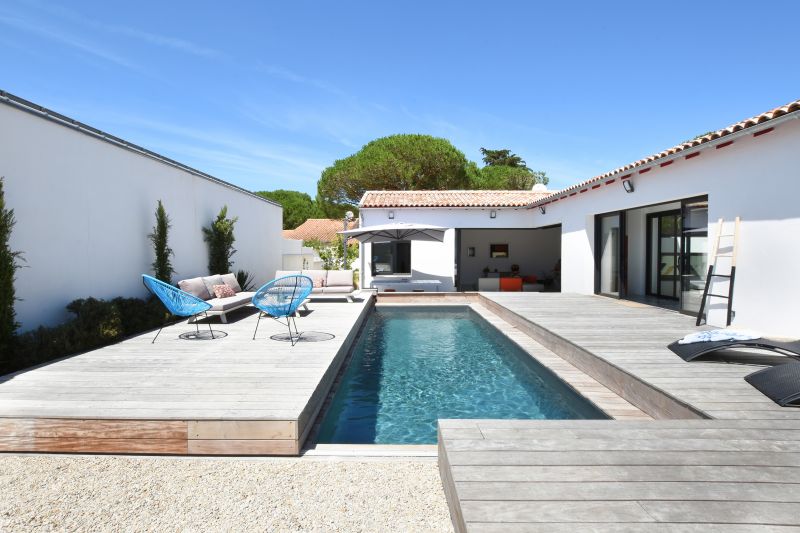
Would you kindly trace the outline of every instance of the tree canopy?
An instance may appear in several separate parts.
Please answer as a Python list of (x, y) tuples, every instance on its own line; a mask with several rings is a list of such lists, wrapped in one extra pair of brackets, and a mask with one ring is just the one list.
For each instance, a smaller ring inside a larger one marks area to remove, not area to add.
[(549, 180), (545, 172), (531, 170), (523, 159), (508, 149), (501, 149), (495, 150), (480, 148), (485, 166), (471, 177), (473, 188), (480, 189), (513, 190), (529, 190), (537, 183), (547, 184)]
[(335, 161), (333, 165), (324, 170), (318, 183), (319, 199), (323, 202), (331, 204), (357, 204), (365, 190), (431, 190), (464, 189), (469, 187), (466, 156), (445, 139), (417, 134), (400, 134), (377, 139), (369, 143), (356, 153), (346, 158)]
[(272, 200), (279, 203), (283, 206), (283, 229), (294, 229), (310, 218), (322, 218), (322, 211), (316, 203), (308, 194), (296, 191), (279, 189), (272, 191), (260, 191), (255, 193), (261, 196)]
[(527, 169), (525, 161), (519, 156), (513, 153), (508, 149), (491, 150), (482, 147), (480, 150), (483, 155), (483, 160), (486, 166), (502, 166)]

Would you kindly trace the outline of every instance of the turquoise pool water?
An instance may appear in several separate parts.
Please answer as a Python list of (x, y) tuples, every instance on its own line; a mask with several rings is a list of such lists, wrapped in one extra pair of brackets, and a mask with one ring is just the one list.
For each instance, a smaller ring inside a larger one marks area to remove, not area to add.
[(405, 307), (377, 306), (371, 314), (354, 347), (352, 357), (320, 427), (318, 443), (432, 444), (437, 440), (436, 420), (442, 418), (552, 419), (608, 418), (599, 409), (576, 393), (468, 307)]

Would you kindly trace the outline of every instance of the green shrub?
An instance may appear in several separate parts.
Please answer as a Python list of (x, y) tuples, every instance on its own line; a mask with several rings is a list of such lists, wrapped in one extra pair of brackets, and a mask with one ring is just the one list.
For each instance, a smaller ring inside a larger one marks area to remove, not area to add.
[(161, 200), (158, 200), (157, 208), (155, 213), (156, 223), (151, 234), (148, 235), (154, 249), (154, 260), (152, 267), (156, 278), (171, 285), (172, 275), (175, 272), (172, 266), (170, 258), (174, 253), (172, 249), (168, 246), (168, 234), (171, 226), (169, 217), (166, 212)]
[(14, 307), (16, 299), (14, 289), (15, 272), (19, 267), (20, 252), (11, 251), (9, 243), (12, 230), (16, 222), (13, 209), (7, 209), (5, 203), (3, 178), (0, 178), (0, 364), (5, 356), (11, 352), (17, 330), (19, 326), (17, 322)]
[(232, 264), (231, 257), (237, 251), (232, 247), (235, 240), (233, 230), (238, 217), (231, 219), (227, 218), (227, 206), (224, 206), (220, 211), (216, 219), (212, 222), (210, 226), (202, 228), (204, 239), (208, 244), (209, 250), (209, 261), (208, 265), (209, 275), (230, 273)]
[(243, 291), (251, 291), (255, 288), (254, 283), (254, 278), (252, 274), (247, 271), (243, 270), (238, 270), (236, 273), (237, 282)]
[(162, 325), (170, 316), (156, 299), (146, 300), (119, 297), (109, 301), (92, 298), (74, 300), (66, 308), (74, 314), (74, 318), (63, 324), (53, 327), (42, 327), (17, 336), (11, 357), (0, 363), (0, 375), (15, 371), (70, 355), (94, 349), (117, 342), (126, 337), (149, 330)]

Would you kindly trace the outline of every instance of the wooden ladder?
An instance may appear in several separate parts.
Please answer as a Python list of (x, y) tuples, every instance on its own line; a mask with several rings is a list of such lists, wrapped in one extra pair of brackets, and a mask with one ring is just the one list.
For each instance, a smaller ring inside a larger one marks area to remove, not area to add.
[[(710, 297), (727, 299), (727, 317), (726, 326), (731, 324), (733, 316), (732, 307), (735, 276), (739, 236), (740, 221), (740, 217), (736, 216), (734, 226), (734, 233), (723, 235), (723, 218), (719, 219), (717, 225), (717, 235), (715, 240), (710, 258), (705, 286), (697, 319), (696, 325), (700, 326), (704, 318), (707, 321), (707, 316), (704, 316), (707, 299)], [(713, 278), (728, 278), (728, 294), (725, 295), (709, 293)], [(729, 257), (731, 260), (730, 272), (727, 274), (716, 273), (717, 259), (721, 257)], [(733, 239), (731, 254), (723, 254), (719, 253), (720, 247), (720, 242), (723, 237)]]

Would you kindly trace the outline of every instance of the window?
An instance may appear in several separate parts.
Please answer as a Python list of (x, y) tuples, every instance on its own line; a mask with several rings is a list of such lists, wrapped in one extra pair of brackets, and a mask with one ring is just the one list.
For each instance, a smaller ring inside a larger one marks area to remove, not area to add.
[(490, 244), (490, 258), (509, 258), (509, 244)]
[(411, 243), (408, 241), (394, 241), (396, 242), (378, 243), (372, 243), (372, 272), (373, 276), (378, 275), (404, 274), (411, 274)]

